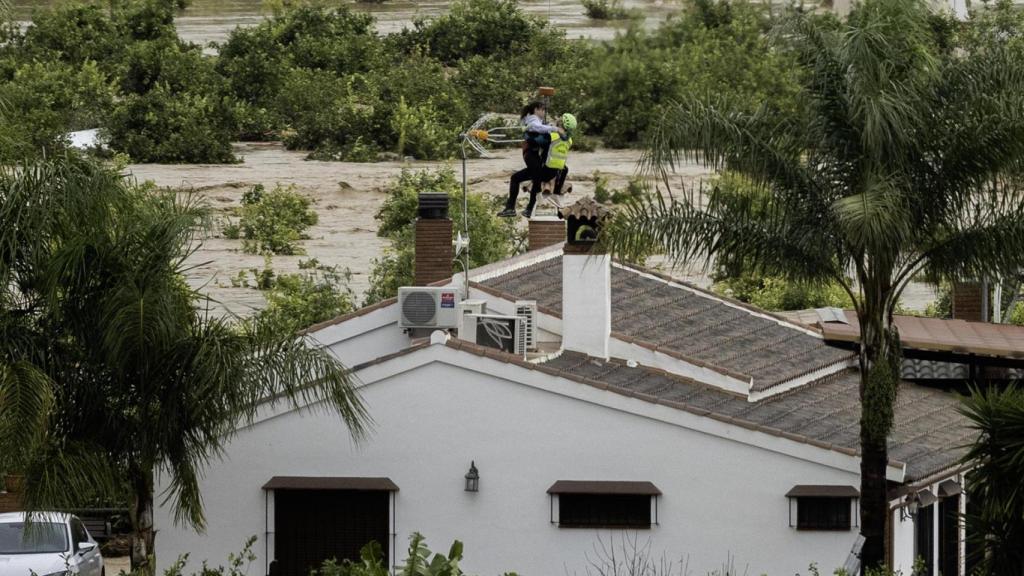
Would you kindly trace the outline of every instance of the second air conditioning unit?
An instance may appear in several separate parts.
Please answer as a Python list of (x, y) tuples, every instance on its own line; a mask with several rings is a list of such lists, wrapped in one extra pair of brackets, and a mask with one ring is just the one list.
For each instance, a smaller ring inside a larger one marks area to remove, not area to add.
[(522, 317), (490, 314), (467, 314), (464, 318), (462, 331), (460, 331), (459, 338), (483, 346), (496, 349), (519, 356), (525, 356), (527, 350), (525, 338), (525, 323)]
[(486, 300), (478, 299), (469, 299), (461, 301), (458, 305), (459, 314), (458, 327), (457, 327), (460, 334), (462, 333), (464, 327), (464, 323), (466, 315), (471, 314), (481, 315), (487, 313), (487, 304)]
[(515, 315), (523, 317), (525, 325), (525, 341), (526, 349), (532, 351), (537, 350), (537, 317), (538, 309), (536, 300), (521, 300), (515, 302)]
[(418, 328), (434, 328), (439, 329), (456, 328), (459, 323), (459, 312), (457, 308), (458, 289), (450, 287), (400, 287), (398, 293), (398, 302), (400, 310), (400, 327), (405, 329)]

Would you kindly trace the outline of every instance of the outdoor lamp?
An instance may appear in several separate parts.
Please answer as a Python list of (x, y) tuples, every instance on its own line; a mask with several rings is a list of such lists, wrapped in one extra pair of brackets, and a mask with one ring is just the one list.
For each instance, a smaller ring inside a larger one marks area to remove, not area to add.
[(479, 486), (479, 472), (475, 465), (475, 461), (471, 461), (471, 465), (468, 472), (465, 475), (465, 491), (470, 492), (478, 492)]
[(907, 495), (904, 501), (905, 503), (901, 510), (901, 520), (914, 519), (918, 512), (920, 504), (920, 497), (916, 492)]

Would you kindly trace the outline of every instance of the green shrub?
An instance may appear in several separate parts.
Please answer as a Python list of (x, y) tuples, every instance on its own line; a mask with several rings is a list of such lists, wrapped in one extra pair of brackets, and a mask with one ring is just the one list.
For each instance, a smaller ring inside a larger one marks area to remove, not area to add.
[(777, 115), (797, 115), (797, 90), (795, 56), (770, 44), (767, 31), (773, 23), (766, 9), (745, 0), (734, 0), (730, 2), (715, 2), (714, 17), (697, 8), (692, 8), (671, 19), (655, 32), (647, 32), (638, 24), (633, 24), (613, 41), (595, 48), (589, 66), (578, 68), (573, 100), (576, 109), (588, 123), (592, 132), (600, 135), (608, 146), (623, 147), (642, 141), (646, 133), (661, 117), (662, 108), (666, 103), (690, 97), (705, 98), (709, 95), (725, 95), (751, 111), (763, 103), (771, 104)]
[(599, 20), (608, 20), (629, 18), (634, 14), (622, 7), (621, 0), (582, 0), (582, 4), (585, 12), (588, 18)]
[[(252, 535), (245, 543), (241, 552), (237, 554), (232, 553), (228, 554), (228, 566), (209, 567), (204, 560), (200, 573), (193, 572), (191, 576), (246, 576), (249, 566), (256, 560), (256, 556), (252, 549), (258, 537)], [(164, 576), (185, 576), (185, 569), (189, 556), (185, 554), (177, 559), (170, 567), (165, 570)], [(130, 576), (146, 576), (152, 573), (145, 568), (141, 568), (137, 571), (133, 571)]]
[(108, 126), (103, 132), (113, 149), (127, 153), (136, 162), (196, 163), (227, 163), (235, 161), (231, 145), (231, 137), (234, 131), (230, 116), (229, 104), (217, 97), (189, 92), (175, 94), (160, 86), (144, 94), (130, 94), (123, 97), (113, 109)]
[[(55, 72), (62, 64), (77, 73), (61, 73), (67, 85), (50, 91), (56, 95), (69, 92), (88, 95), (88, 105), (61, 107), (76, 114), (92, 106), (90, 121), (104, 120), (104, 135), (114, 150), (127, 153), (137, 162), (229, 162), (234, 160), (230, 143), (235, 132), (234, 103), (225, 98), (223, 79), (215, 72), (212, 59), (202, 55), (200, 48), (179, 41), (174, 24), (175, 14), (183, 3), (158, 0), (119, 0), (104, 7), (93, 4), (67, 3), (36, 13), (30, 26), (22, 33), (10, 33), (3, 49), (8, 61), (0, 69), (12, 70), (38, 62)], [(44, 114), (47, 107), (46, 97), (22, 117)], [(36, 134), (43, 132), (52, 124), (42, 119), (31, 123)], [(47, 81), (51, 77), (42, 73), (36, 83)], [(39, 137), (32, 137), (33, 145), (38, 145)], [(111, 94), (110, 85), (116, 86), (116, 93)]]
[(823, 285), (810, 285), (786, 280), (781, 278), (745, 276), (718, 281), (713, 286), (713, 291), (770, 311), (786, 311), (825, 307), (851, 308), (852, 304), (850, 297), (838, 283)]
[(49, 9), (41, 10), (33, 14), (32, 23), (18, 41), (20, 57), (27, 61), (32, 60), (42, 61), (57, 60), (73, 66), (83, 65), (87, 62), (99, 63), (103, 68), (105, 74), (110, 75), (121, 61), (127, 43), (124, 37), (125, 25), (113, 18), (109, 10), (98, 4), (70, 3), (57, 3)]
[(243, 194), (239, 224), (244, 250), (249, 253), (278, 254), (300, 254), (305, 253), (298, 243), (304, 237), (303, 232), (310, 226), (314, 225), (319, 221), (316, 212), (311, 208), (312, 199), (297, 192), (295, 186), (284, 187), (279, 185), (268, 193), (262, 185), (257, 185)]
[(360, 144), (369, 144), (375, 154), (379, 149), (374, 138), (363, 137), (390, 133), (387, 126), (379, 126), (374, 105), (376, 98), (376, 87), (369, 78), (357, 74), (342, 78), (332, 72), (320, 70), (295, 69), (290, 73), (285, 86), (278, 98), (278, 110), (290, 123), (290, 130), (285, 134), (284, 143), (290, 149), (317, 150), (330, 152), (338, 159), (345, 159), (347, 151)]
[(1016, 303), (1012, 310), (1008, 311), (1008, 315), (1009, 323), (1020, 326), (1024, 326), (1024, 301)]
[(944, 282), (938, 286), (937, 293), (937, 299), (927, 305), (924, 312), (924, 316), (936, 318), (952, 318), (952, 290), (950, 285)]
[[(229, 93), (238, 101), (238, 136), (244, 140), (261, 140), (273, 138), (275, 133), (296, 123), (306, 128), (316, 123), (306, 116), (297, 120), (294, 114), (318, 108), (309, 104), (299, 105), (295, 91), (310, 87), (292, 73), (297, 70), (322, 72), (305, 78), (332, 79), (384, 69), (382, 62), (383, 44), (374, 31), (372, 16), (354, 12), (345, 6), (329, 10), (320, 6), (300, 5), (278, 10), (272, 17), (253, 27), (237, 27), (220, 47), (216, 70), (226, 78)], [(320, 90), (302, 99), (306, 102), (319, 99), (320, 112), (328, 114), (339, 95), (330, 89)], [(312, 146), (293, 140), (292, 147), (311, 149), (319, 147), (340, 148), (345, 147), (321, 138)]]
[(114, 90), (94, 63), (88, 62), (77, 68), (56, 60), (29, 63), (18, 66), (9, 79), (0, 80), (0, 114), (3, 118), (5, 139), (0, 141), (0, 158), (6, 161), (25, 158), (43, 153), (51, 153), (67, 145), (66, 134), (71, 131), (97, 127), (102, 123), (113, 98)]
[(547, 25), (543, 20), (526, 15), (514, 0), (457, 0), (451, 4), (449, 13), (432, 19), (418, 19), (414, 21), (412, 29), (405, 29), (393, 40), (405, 51), (411, 53), (421, 49), (428, 55), (447, 65), (454, 65), (460, 60), (471, 55), (496, 56), (513, 59), (528, 49), (530, 43), (546, 31)]
[(201, 54), (199, 47), (182, 43), (175, 38), (135, 42), (127, 51), (120, 81), (122, 95), (115, 104), (105, 132), (113, 149), (125, 152), (138, 162), (224, 163), (235, 161), (230, 142), (235, 134), (234, 104), (227, 96), (222, 77), (216, 74), (212, 61)]
[(595, 170), (593, 173), (593, 179), (595, 183), (594, 200), (599, 203), (606, 204), (611, 202), (612, 195), (614, 191), (609, 186), (608, 178)]
[[(349, 285), (351, 274), (349, 270), (341, 270), (336, 266), (321, 265), (316, 259), (299, 262), (300, 272), (291, 274), (275, 274), (268, 260), (263, 270), (250, 270), (257, 288), (264, 291), (267, 304), (257, 315), (288, 331), (296, 331), (350, 312), (354, 309), (354, 294)], [(248, 285), (248, 279), (242, 272), (240, 285)]]
[(614, 189), (610, 187), (607, 176), (601, 175), (598, 171), (593, 171), (593, 178), (595, 185), (594, 197), (595, 201), (605, 204), (624, 204), (634, 200), (638, 200), (643, 198), (649, 194), (649, 186), (647, 182), (639, 178), (630, 178), (625, 189)]

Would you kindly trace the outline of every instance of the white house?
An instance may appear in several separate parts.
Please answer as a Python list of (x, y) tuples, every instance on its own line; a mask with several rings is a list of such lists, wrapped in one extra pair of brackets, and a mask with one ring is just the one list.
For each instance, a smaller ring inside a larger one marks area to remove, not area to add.
[[(454, 538), (465, 542), (465, 570), (489, 576), (511, 571), (526, 575), (582, 574), (600, 546), (635, 538), (657, 557), (684, 561), (691, 573), (702, 574), (731, 562), (740, 573), (782, 575), (804, 573), (813, 561), (827, 572), (846, 563), (858, 537), (858, 378), (853, 351), (827, 343), (821, 331), (587, 251), (587, 245), (555, 243), (469, 273), (468, 295), (462, 276), (434, 283), (439, 315), (467, 296), (490, 314), (514, 314), (521, 301), (536, 301), (534, 348), (524, 356), (468, 341), (471, 319), (461, 330), (402, 330), (404, 301), (389, 300), (312, 328), (309, 335), (352, 367), (375, 426), (369, 439), (355, 445), (337, 415), (323, 409), (268, 408), (229, 442), (224, 460), (208, 467), (201, 483), (209, 525), (205, 535), (175, 526), (169, 510), (157, 511), (159, 569), (188, 552), (192, 561), (221, 562), (250, 536), (256, 536), (254, 575), (303, 573), (327, 556), (351, 556), (369, 539), (380, 541), (390, 563), (401, 563), (410, 534), (421, 531), (435, 549), (445, 550)], [(951, 394), (907, 381), (900, 389), (887, 475), (893, 489), (889, 547), (892, 565), (908, 575), (915, 555), (927, 558), (933, 574), (965, 574), (963, 534), (950, 513), (963, 509), (961, 455), (971, 436)], [(449, 271), (451, 222), (436, 214), (417, 223), (418, 277), (429, 283)], [(531, 223), (531, 248), (566, 237), (563, 221), (536, 217)], [(474, 492), (465, 479), (471, 468), (480, 476)], [(569, 220), (587, 218), (586, 206), (580, 204)], [(427, 265), (440, 261), (433, 279)]]

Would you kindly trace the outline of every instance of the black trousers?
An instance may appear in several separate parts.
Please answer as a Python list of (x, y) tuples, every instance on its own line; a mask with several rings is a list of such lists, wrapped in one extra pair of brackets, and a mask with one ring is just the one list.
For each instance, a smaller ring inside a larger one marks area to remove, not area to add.
[[(509, 192), (506, 204), (506, 209), (515, 209), (520, 187), (524, 182), (531, 181), (535, 181), (540, 171), (543, 167), (543, 163), (539, 154), (536, 150), (523, 150), (523, 157), (526, 167), (521, 170), (514, 173), (510, 179)], [(535, 194), (531, 188), (531, 208)], [(534, 188), (539, 189), (539, 183)]]
[(542, 183), (556, 178), (553, 194), (560, 194), (568, 174), (568, 168), (564, 167), (560, 170), (541, 165), (532, 170), (529, 166), (513, 174), (510, 184), (509, 198), (505, 207), (514, 209), (520, 186), (524, 182), (532, 180), (529, 199), (526, 209), (530, 213), (534, 208)]

